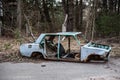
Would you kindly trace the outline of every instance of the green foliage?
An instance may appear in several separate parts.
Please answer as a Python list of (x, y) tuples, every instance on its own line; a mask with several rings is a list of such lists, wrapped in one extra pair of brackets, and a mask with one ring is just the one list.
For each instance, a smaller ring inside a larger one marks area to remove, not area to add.
[(114, 15), (103, 15), (105, 14), (101, 15), (97, 18), (96, 22), (97, 28), (97, 34), (101, 35), (102, 36), (118, 36), (120, 33), (120, 15), (112, 14)]

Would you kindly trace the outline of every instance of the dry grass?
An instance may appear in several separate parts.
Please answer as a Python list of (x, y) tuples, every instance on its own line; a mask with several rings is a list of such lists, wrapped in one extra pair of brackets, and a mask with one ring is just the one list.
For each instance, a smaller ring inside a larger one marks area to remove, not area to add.
[(19, 48), (20, 42), (19, 43), (16, 39), (4, 38), (2, 39), (0, 39), (0, 46), (1, 44), (0, 48), (0, 52), (10, 52), (16, 50), (20, 49)]

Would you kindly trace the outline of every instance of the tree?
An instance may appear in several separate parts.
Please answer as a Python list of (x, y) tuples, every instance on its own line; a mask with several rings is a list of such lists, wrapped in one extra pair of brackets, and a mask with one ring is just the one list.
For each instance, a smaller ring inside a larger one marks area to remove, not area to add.
[(120, 0), (118, 0), (118, 8), (117, 13), (120, 14)]
[(77, 11), (80, 11), (79, 17), (80, 15), (79, 26), (80, 28), (77, 29), (82, 31), (83, 27), (82, 29), (83, 16), (83, 4), (82, 6), (83, 0), (80, 0), (79, 7), (80, 5), (80, 10)]
[(75, 26), (78, 31), (79, 29), (79, 22), (78, 22), (80, 17), (79, 15), (80, 13), (79, 9), (80, 11), (79, 2), (80, 1), (76, 0), (75, 9)]
[(3, 8), (2, 1), (0, 0), (0, 37), (2, 34), (2, 30), (3, 18)]
[(77, 0), (76, 0), (75, 11), (75, 26), (78, 32), (79, 31), (81, 30), (82, 32), (82, 28), (83, 16), (83, 7), (82, 2), (83, 4), (82, 0), (80, 0), (80, 2)]
[(73, 23), (74, 19), (73, 21), (74, 17), (73, 19), (74, 13), (73, 15), (74, 9), (74, 7), (73, 0), (62, 0), (63, 7), (64, 11), (64, 14), (67, 14), (68, 16), (66, 28), (66, 31), (70, 32), (68, 31), (73, 31), (73, 27), (74, 21)]
[[(76, 28), (77, 31), (82, 30), (82, 22), (83, 14), (82, 16), (83, 10), (82, 12), (83, 9), (82, 4), (82, 0), (78, 1), (80, 0), (74, 0), (76, 1), (72, 0), (62, 0), (63, 10), (64, 10), (64, 14), (67, 14), (68, 15), (67, 24), (67, 31), (74, 31), (72, 30)], [(77, 4), (74, 4), (75, 3)]]
[(54, 32), (53, 26), (50, 16), (48, 6), (47, 0), (42, 0), (43, 2), (43, 7), (44, 11), (43, 11), (47, 22), (48, 22), (49, 27), (48, 30), (49, 28), (49, 32)]
[(70, 32), (68, 31), (73, 31), (74, 21), (74, 7), (73, 0), (69, 0), (68, 3), (68, 7), (67, 5), (68, 10), (67, 14), (68, 14), (67, 27), (67, 31)]
[(114, 7), (114, 3), (113, 0), (109, 0), (109, 12), (112, 13), (113, 12), (113, 8), (114, 8), (113, 5)]
[(107, 6), (108, 8), (107, 3), (108, 0), (102, 0), (103, 4), (102, 3), (103, 9), (103, 11), (107, 12)]
[[(91, 1), (87, 9), (87, 23), (85, 31), (85, 35), (87, 40), (89, 40), (89, 41), (94, 39), (95, 30), (96, 24), (95, 25), (96, 20), (96, 16), (99, 2), (99, 0), (94, 0), (93, 2)], [(91, 5), (92, 5), (92, 6), (91, 7)]]
[(22, 4), (22, 0), (17, 0), (17, 25), (20, 33), (21, 31), (21, 30), (22, 22), (21, 24), (22, 18), (22, 13), (21, 8), (22, 10), (21, 6)]

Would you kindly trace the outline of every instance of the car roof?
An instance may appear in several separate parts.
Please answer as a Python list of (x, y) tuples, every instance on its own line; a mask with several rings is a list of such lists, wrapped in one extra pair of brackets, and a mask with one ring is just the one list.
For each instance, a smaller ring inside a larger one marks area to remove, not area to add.
[(81, 32), (60, 32), (56, 33), (42, 33), (35, 42), (36, 43), (40, 43), (42, 41), (43, 37), (48, 36), (53, 36), (51, 35), (56, 36), (75, 36), (81, 34)]
[(60, 32), (56, 33), (44, 33), (42, 34), (49, 35), (58, 35), (69, 36), (73, 36), (78, 35), (83, 33), (81, 32)]

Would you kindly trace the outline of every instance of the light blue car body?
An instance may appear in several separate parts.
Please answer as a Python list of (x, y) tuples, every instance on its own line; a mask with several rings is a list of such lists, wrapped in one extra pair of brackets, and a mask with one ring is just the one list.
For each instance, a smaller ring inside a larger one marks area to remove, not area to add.
[[(70, 36), (74, 37), (74, 38), (79, 46), (80, 46), (80, 42), (77, 38), (77, 35), (81, 34), (81, 32), (61, 32), (57, 33), (45, 33), (41, 34), (35, 42), (31, 43), (22, 44), (20, 47), (20, 51), (21, 55), (29, 57), (33, 54), (32, 53), (36, 52), (42, 54), (44, 58), (47, 58), (46, 46), (45, 39), (44, 40), (45, 36), (51, 36), (53, 35), (58, 36), (58, 44), (57, 55), (58, 53), (57, 59), (60, 59), (59, 54), (60, 54), (59, 51), (60, 44), (61, 40), (61, 36)], [(91, 42), (87, 43), (88, 44), (82, 46), (79, 53), (80, 53), (80, 57), (79, 61), (86, 61), (90, 55), (98, 55), (104, 58), (108, 59), (109, 57), (109, 52), (111, 51), (111, 47), (106, 45), (91, 43), (93, 42)]]

